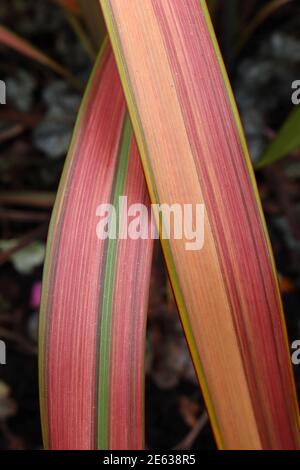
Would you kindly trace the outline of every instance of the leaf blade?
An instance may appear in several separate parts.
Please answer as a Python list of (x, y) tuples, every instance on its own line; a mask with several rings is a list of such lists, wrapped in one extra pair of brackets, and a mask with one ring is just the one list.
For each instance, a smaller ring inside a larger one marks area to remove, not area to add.
[(273, 163), (283, 158), (295, 150), (297, 150), (300, 146), (299, 126), (300, 124), (300, 107), (296, 107), (289, 115), (275, 138), (270, 144), (262, 156), (256, 164), (256, 168), (260, 169)]
[[(141, 168), (136, 155), (135, 144), (127, 123), (130, 147), (122, 153), (121, 137), (126, 115), (125, 104), (114, 61), (109, 47), (104, 46), (86, 92), (80, 111), (56, 201), (51, 223), (43, 281), (40, 328), (40, 380), (41, 412), (45, 447), (53, 449), (74, 449), (115, 448), (118, 442), (123, 448), (141, 448), (143, 444), (143, 430), (141, 426), (143, 410), (143, 384), (134, 380), (143, 362), (146, 316), (153, 241), (149, 240), (98, 240), (96, 233), (96, 209), (100, 203), (110, 204), (124, 191), (127, 196), (136, 202), (149, 202)], [(124, 311), (134, 327), (135, 336), (124, 342), (121, 324)], [(108, 420), (108, 416), (123, 410), (123, 397), (126, 393), (128, 412), (120, 414), (121, 422)], [(121, 164), (124, 185), (115, 185), (115, 177)], [(128, 288), (133, 292), (133, 299), (125, 309), (124, 305)], [(133, 416), (138, 424), (129, 434), (127, 430)], [(137, 258), (140, 262), (141, 279), (136, 278), (136, 266)], [(118, 361), (124, 365), (121, 373), (115, 374), (113, 369), (118, 367)], [(127, 163), (129, 168), (136, 170), (131, 173), (127, 172)], [(125, 269), (127, 260), (131, 270)], [(112, 400), (116, 409), (110, 409)], [(122, 247), (125, 242), (127, 248), (125, 252)], [(122, 270), (117, 267), (122, 264)]]
[[(201, 253), (186, 253), (183, 242), (161, 240), (172, 283), (198, 376), (201, 384), (218, 445), (222, 448), (299, 448), (299, 417), (287, 343), (281, 302), (272, 254), (245, 139), (229, 83), (212, 28), (205, 2), (176, 0), (152, 1), (146, 4), (133, 0), (126, 2), (126, 9), (116, 0), (100, 0), (117, 62), (143, 164), (152, 203), (205, 203), (207, 212), (205, 235), (205, 246)], [(230, 424), (228, 420), (228, 408), (231, 412)]]

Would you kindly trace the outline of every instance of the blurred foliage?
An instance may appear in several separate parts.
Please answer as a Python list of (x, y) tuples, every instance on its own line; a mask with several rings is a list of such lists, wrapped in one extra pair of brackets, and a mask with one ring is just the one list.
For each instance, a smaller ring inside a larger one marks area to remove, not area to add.
[(262, 156), (259, 160), (256, 166), (257, 169), (267, 166), (288, 155), (293, 151), (300, 148), (300, 105), (293, 110), (284, 123), (282, 127), (275, 138)]

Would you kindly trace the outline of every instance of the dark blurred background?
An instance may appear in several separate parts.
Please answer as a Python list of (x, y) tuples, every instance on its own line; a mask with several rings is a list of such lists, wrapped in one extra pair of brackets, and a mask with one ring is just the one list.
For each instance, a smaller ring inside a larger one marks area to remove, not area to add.
[[(0, 338), (6, 343), (6, 365), (0, 365), (0, 449), (37, 449), (42, 447), (39, 419), (37, 365), (37, 332), (41, 282), (47, 230), (53, 203), (81, 97), (79, 88), (53, 71), (4, 45), (0, 42), (0, 79), (6, 82), (7, 104), (0, 106)], [(258, 162), (271, 141), (275, 138), (293, 107), (291, 100), (291, 83), (300, 79), (300, 6), (298, 0), (283, 1), (237, 0), (209, 0), (209, 6), (241, 114), (254, 164)], [(148, 448), (211, 449), (215, 446), (179, 320), (175, 303), (168, 282), (160, 249), (157, 244), (153, 263), (147, 340), (146, 419), (146, 438)], [(295, 149), (284, 158), (256, 172), (261, 196), (278, 268), (290, 340), (300, 339), (300, 187), (300, 149)], [(0, 0), (0, 23), (31, 43), (71, 71), (78, 81), (86, 83), (92, 65), (91, 54), (83, 39), (84, 21), (66, 11), (57, 0)], [(294, 368), (299, 392), (300, 376), (299, 366)], [(294, 131), (300, 133), (300, 124)]]

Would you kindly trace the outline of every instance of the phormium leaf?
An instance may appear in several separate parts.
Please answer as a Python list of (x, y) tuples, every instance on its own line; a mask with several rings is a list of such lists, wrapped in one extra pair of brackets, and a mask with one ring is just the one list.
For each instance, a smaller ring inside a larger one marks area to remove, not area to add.
[(203, 249), (199, 251), (186, 251), (187, 239), (161, 240), (173, 287), (195, 366), (204, 395), (218, 445), (224, 449), (299, 449), (299, 416), (280, 295), (272, 253), (251, 164), (238, 113), (204, 0), (100, 0), (112, 43), (136, 136), (152, 202), (169, 204), (205, 204), (206, 211)]
[[(143, 446), (143, 392), (144, 388), (143, 365), (146, 318), (153, 241), (137, 239), (99, 239), (96, 232), (98, 221), (96, 213), (100, 204), (117, 204), (119, 196), (127, 196), (127, 204), (142, 203), (149, 206), (148, 195), (136, 145), (126, 111), (125, 101), (111, 49), (105, 46), (96, 65), (82, 104), (60, 185), (51, 221), (44, 272), (40, 327), (40, 389), (42, 424), (45, 447), (53, 449), (81, 449), (106, 448), (138, 449)], [(122, 206), (117, 215), (124, 216)]]

